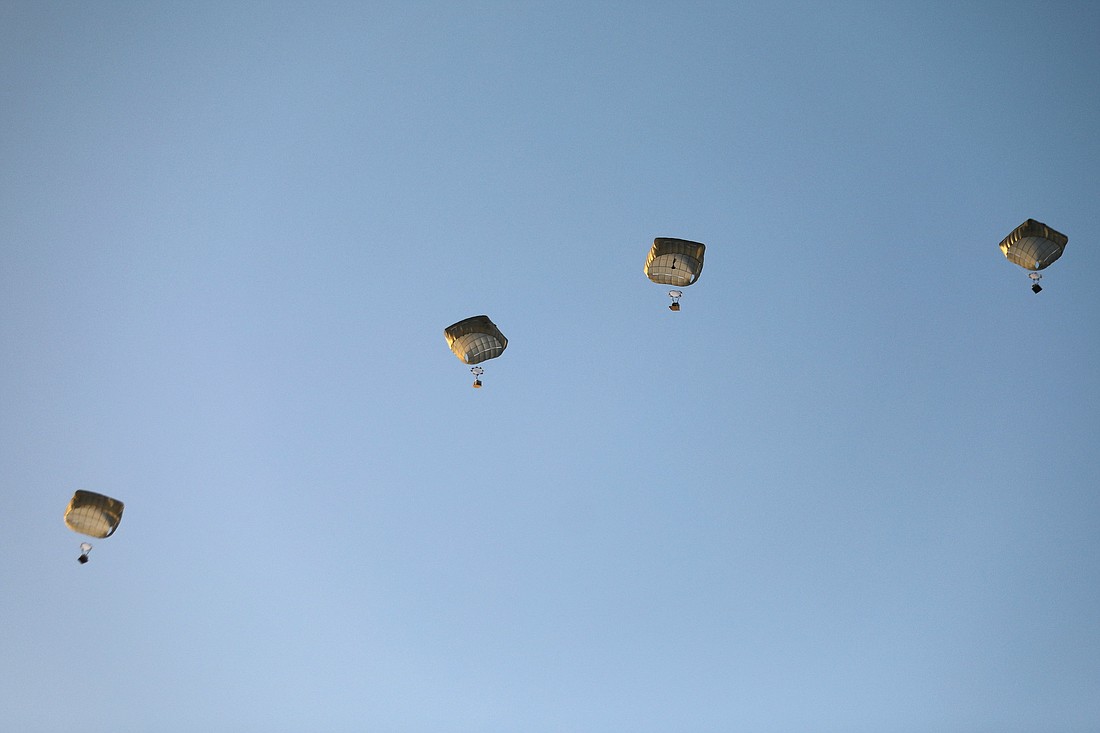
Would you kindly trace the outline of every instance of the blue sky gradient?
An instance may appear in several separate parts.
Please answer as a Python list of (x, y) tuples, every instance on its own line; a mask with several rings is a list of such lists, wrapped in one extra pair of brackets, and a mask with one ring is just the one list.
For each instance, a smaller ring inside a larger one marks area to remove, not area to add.
[[(1100, 8), (1090, 3), (280, 3), (8, 2), (0, 8), (0, 494), (9, 520), (0, 548), (0, 728), (24, 731), (776, 731), (1095, 731), (1100, 725), (1100, 327), (1100, 253)], [(706, 268), (675, 314), (641, 268), (657, 235), (706, 242)], [(1037, 296), (996, 244), (1030, 216), (1070, 237)], [(441, 334), (451, 322), (485, 312), (511, 340), (476, 392)], [(127, 503), (120, 529), (77, 565), (79, 541), (60, 517), (76, 488), (106, 493)]]

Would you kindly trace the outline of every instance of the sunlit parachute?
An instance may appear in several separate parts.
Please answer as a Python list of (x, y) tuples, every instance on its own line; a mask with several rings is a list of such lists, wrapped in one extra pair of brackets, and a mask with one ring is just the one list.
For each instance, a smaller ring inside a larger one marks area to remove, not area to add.
[[(124, 505), (121, 501), (96, 493), (77, 489), (69, 504), (64, 515), (65, 524), (75, 532), (97, 538), (110, 537), (117, 529), (122, 517)], [(88, 561), (88, 552), (93, 548), (89, 543), (81, 543), (82, 553), (78, 559), (82, 564)]]
[[(654, 239), (653, 245), (647, 258), (644, 270), (647, 277), (657, 284), (674, 286), (676, 288), (687, 287), (697, 281), (702, 271), (705, 248), (704, 244), (683, 239), (659, 237)], [(669, 295), (673, 301), (669, 308), (674, 311), (680, 311), (679, 298), (683, 295), (679, 289), (669, 290)]]
[(1038, 282), (1043, 277), (1037, 272), (1046, 268), (1061, 256), (1068, 241), (1068, 237), (1033, 219), (1028, 219), (1001, 241), (1000, 248), (1010, 262), (1030, 271), (1029, 276), (1033, 280), (1032, 289), (1036, 294), (1042, 290)]
[[(479, 315), (462, 320), (446, 328), (444, 333), (448, 346), (458, 358), (468, 365), (477, 365), (483, 362), (500, 356), (508, 345), (508, 340), (486, 315)], [(471, 371), (475, 377), (473, 387), (478, 388), (482, 386), (479, 376), (485, 372), (480, 366), (472, 366)]]

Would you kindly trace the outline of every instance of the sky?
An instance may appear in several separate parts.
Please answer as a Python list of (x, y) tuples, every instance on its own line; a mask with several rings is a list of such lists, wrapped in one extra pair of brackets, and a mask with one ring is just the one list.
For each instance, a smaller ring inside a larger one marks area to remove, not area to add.
[[(8, 2), (0, 4), (0, 492), (7, 520), (0, 551), (0, 728), (16, 731), (736, 732), (1082, 732), (1100, 729), (1100, 287), (1100, 5), (1083, 2), (518, 2)], [(705, 242), (704, 270), (675, 314), (642, 267), (655, 236)], [(1039, 295), (997, 244), (1029, 217), (1069, 236)], [(442, 337), (451, 322), (486, 313), (510, 340), (477, 389)], [(78, 565), (80, 541), (61, 518), (77, 488), (125, 501), (121, 527)]]

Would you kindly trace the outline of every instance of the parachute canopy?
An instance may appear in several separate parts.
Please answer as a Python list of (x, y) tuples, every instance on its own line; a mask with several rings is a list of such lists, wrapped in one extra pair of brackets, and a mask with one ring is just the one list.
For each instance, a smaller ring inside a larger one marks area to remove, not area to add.
[(685, 287), (694, 283), (698, 278), (702, 269), (705, 248), (704, 244), (676, 238), (655, 238), (645, 264), (645, 274), (652, 281), (658, 284)]
[(462, 320), (446, 328), (444, 333), (448, 346), (457, 357), (469, 366), (500, 356), (507, 346), (508, 340), (487, 316), (481, 315)]
[(75, 532), (99, 538), (106, 538), (113, 534), (121, 521), (124, 505), (121, 501), (99, 494), (82, 490), (77, 490), (69, 504), (64, 516), (67, 526)]
[(1000, 248), (1009, 261), (1028, 270), (1037, 271), (1046, 268), (1061, 256), (1068, 241), (1068, 237), (1033, 219), (1028, 219), (1000, 242)]

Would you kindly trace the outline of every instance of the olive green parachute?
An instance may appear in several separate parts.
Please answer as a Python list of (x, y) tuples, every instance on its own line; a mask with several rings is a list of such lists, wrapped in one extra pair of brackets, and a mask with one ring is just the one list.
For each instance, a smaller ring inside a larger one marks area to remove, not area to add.
[(705, 244), (681, 239), (660, 237), (654, 239), (653, 245), (647, 258), (644, 270), (647, 277), (654, 283), (679, 287), (686, 287), (696, 282), (702, 272)]
[(1068, 237), (1033, 219), (1028, 219), (1000, 242), (1000, 248), (1009, 261), (1027, 270), (1038, 271), (1047, 267), (1061, 256), (1068, 241)]
[(99, 538), (106, 538), (113, 534), (121, 521), (124, 505), (121, 501), (97, 493), (81, 490), (77, 490), (72, 498), (64, 515), (65, 522), (69, 528), (78, 533)]
[(480, 315), (462, 320), (446, 328), (444, 333), (448, 346), (457, 357), (468, 365), (474, 365), (501, 355), (507, 346), (508, 340), (486, 315)]

